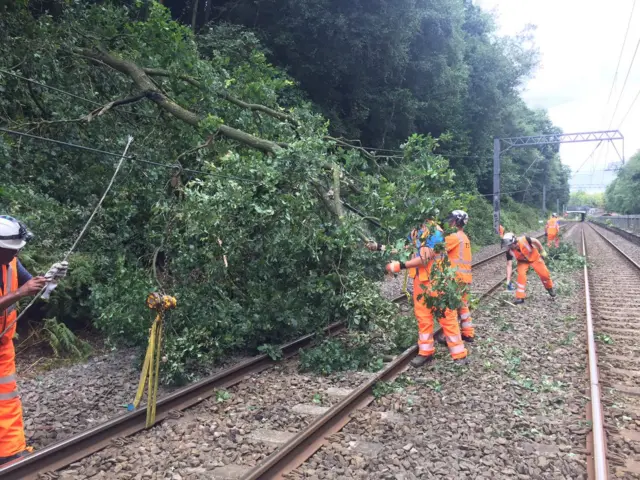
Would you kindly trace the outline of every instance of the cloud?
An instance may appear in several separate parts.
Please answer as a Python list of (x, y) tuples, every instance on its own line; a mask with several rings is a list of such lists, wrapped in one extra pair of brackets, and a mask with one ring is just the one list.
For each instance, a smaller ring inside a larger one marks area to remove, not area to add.
[[(540, 65), (534, 76), (525, 86), (523, 97), (530, 107), (547, 109), (553, 122), (567, 133), (613, 129), (617, 128), (640, 90), (640, 50), (630, 73), (623, 92), (622, 88), (636, 45), (640, 45), (640, 7), (634, 14), (612, 94), (609, 98), (633, 0), (619, 0), (612, 2), (565, 0), (475, 0), (483, 9), (496, 11), (501, 35), (513, 35), (522, 30), (527, 23), (536, 24), (535, 41), (541, 55)], [(565, 144), (559, 149), (563, 162), (576, 171), (589, 157), (586, 167), (596, 172), (589, 178), (601, 183), (608, 183), (615, 177), (609, 172), (603, 172), (607, 164), (620, 159), (612, 145), (602, 145), (590, 156), (597, 144)], [(625, 147), (627, 157), (640, 149), (640, 137), (632, 134), (640, 130), (640, 98), (620, 128), (626, 134)], [(582, 182), (586, 179), (581, 177), (574, 185)]]

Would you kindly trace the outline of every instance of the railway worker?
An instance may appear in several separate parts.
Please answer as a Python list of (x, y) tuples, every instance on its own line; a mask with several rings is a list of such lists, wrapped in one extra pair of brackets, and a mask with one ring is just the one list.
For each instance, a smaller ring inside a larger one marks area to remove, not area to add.
[(17, 254), (33, 236), (20, 221), (8, 216), (0, 216), (0, 264), (2, 268), (0, 306), (0, 332), (5, 332), (0, 339), (0, 465), (28, 454), (25, 438), (21, 403), (17, 389), (15, 374), (15, 354), (13, 340), (16, 329), (16, 304), (20, 299), (36, 295), (47, 284), (44, 277), (34, 277), (25, 269), (17, 258)]
[(504, 236), (505, 232), (505, 227), (504, 229), (503, 225), (499, 225), (499, 236), (501, 240)]
[[(470, 241), (464, 230), (469, 218), (467, 213), (461, 210), (454, 210), (449, 215), (446, 220), (450, 227), (454, 227), (458, 230), (445, 238), (445, 246), (451, 266), (457, 268), (456, 275), (459, 281), (469, 286), (472, 281), (472, 255)], [(462, 339), (467, 342), (473, 342), (474, 334), (474, 328), (468, 302), (470, 294), (466, 293), (463, 298), (463, 306), (457, 309), (457, 312), (452, 312), (457, 320), (459, 314)]]
[[(419, 296), (423, 294), (436, 295), (430, 288), (430, 273), (434, 263), (442, 259), (442, 255), (435, 252), (436, 246), (444, 242), (444, 235), (442, 229), (434, 220), (438, 212), (430, 214), (421, 227), (412, 231), (409, 238), (416, 251), (414, 258), (406, 262), (395, 261), (386, 265), (386, 270), (391, 273), (399, 273), (402, 269), (407, 269), (410, 277), (413, 278), (413, 291), (414, 311), (418, 324), (418, 355), (412, 360), (411, 365), (415, 367), (421, 367), (431, 362), (435, 355), (434, 332), (434, 321), (433, 312)], [(450, 353), (455, 362), (463, 364), (468, 354), (461, 336), (457, 316), (449, 315), (440, 320)], [(371, 242), (366, 246), (371, 250), (384, 250), (384, 246)]]
[(545, 234), (547, 238), (547, 247), (551, 246), (555, 239), (555, 244), (556, 248), (559, 247), (559, 230), (558, 217), (557, 213), (553, 213), (551, 218), (547, 222), (545, 228)]
[(552, 298), (557, 296), (553, 288), (553, 282), (542, 257), (546, 257), (546, 252), (541, 244), (537, 239), (527, 236), (516, 237), (513, 233), (506, 233), (503, 238), (502, 245), (508, 248), (506, 253), (507, 263), (507, 284), (511, 284), (512, 271), (513, 267), (512, 262), (514, 258), (517, 262), (516, 299), (515, 304), (523, 304), (526, 297), (525, 290), (527, 279), (527, 274), (529, 267), (533, 268), (540, 278), (544, 286)]

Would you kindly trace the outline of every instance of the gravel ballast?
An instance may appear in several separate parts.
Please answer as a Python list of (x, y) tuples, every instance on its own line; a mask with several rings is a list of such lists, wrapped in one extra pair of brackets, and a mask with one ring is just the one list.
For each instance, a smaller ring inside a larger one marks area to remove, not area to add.
[[(535, 273), (531, 273), (527, 287), (528, 298), (524, 305), (513, 307), (498, 301), (489, 301), (474, 312), (478, 338), (470, 347), (471, 364), (462, 368), (453, 365), (444, 349), (440, 349), (435, 364), (425, 368), (409, 370), (397, 383), (403, 391), (380, 397), (369, 409), (358, 412), (355, 419), (342, 430), (341, 436), (320, 451), (295, 472), (292, 478), (338, 479), (343, 478), (409, 479), (420, 478), (458, 479), (499, 479), (586, 478), (585, 453), (587, 426), (585, 421), (586, 359), (584, 348), (582, 271), (556, 275), (563, 285), (562, 293), (554, 302), (546, 293)], [(355, 447), (359, 441), (380, 447), (373, 456), (361, 453)], [(395, 416), (392, 423), (383, 419), (390, 415)], [(576, 236), (574, 230), (565, 237)]]

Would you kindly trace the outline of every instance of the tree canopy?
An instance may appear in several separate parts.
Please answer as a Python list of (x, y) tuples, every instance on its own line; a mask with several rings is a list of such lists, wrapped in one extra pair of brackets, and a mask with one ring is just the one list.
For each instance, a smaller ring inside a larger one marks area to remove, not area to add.
[[(149, 318), (143, 302), (150, 290), (162, 289), (178, 296), (178, 308), (170, 314), (164, 371), (173, 379), (187, 378), (201, 361), (313, 330), (339, 318), (361, 326), (392, 311), (372, 283), (380, 277), (380, 259), (362, 248), (362, 240), (396, 241), (433, 209), (466, 208), (475, 222), (469, 228), (474, 243), (492, 242), (490, 203), (477, 194), (488, 189), (491, 136), (557, 132), (545, 112), (529, 110), (519, 98), (518, 87), (530, 72), (536, 57), (524, 38), (497, 39), (489, 16), (467, 1), (445, 0), (364, 3), (320, 0), (240, 2), (193, 2), (195, 10), (151, 1), (132, 3), (7, 2), (0, 9), (0, 120), (2, 128), (114, 152), (113, 156), (0, 132), (0, 161), (7, 175), (0, 192), (0, 209), (24, 220), (38, 237), (21, 253), (24, 264), (34, 272), (45, 271), (71, 244), (103, 192), (129, 134), (135, 138), (128, 158), (99, 216), (72, 259), (73, 275), (40, 310), (39, 315), (95, 324), (114, 342), (144, 344)], [(554, 148), (508, 151), (503, 158), (503, 186), (507, 218), (524, 229), (535, 225), (537, 215), (509, 198), (539, 206), (542, 181), (548, 180), (550, 201), (568, 198), (567, 175)]]
[(636, 152), (625, 164), (618, 172), (616, 178), (607, 186), (604, 199), (607, 210), (622, 214), (640, 214), (640, 199), (637, 194), (640, 188), (640, 152)]

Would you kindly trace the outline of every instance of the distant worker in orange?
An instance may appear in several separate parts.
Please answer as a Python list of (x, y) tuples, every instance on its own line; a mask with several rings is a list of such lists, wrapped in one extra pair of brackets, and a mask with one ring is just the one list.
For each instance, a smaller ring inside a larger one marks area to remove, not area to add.
[[(469, 217), (467, 213), (461, 210), (454, 210), (449, 215), (446, 220), (449, 226), (457, 228), (456, 232), (449, 235), (445, 238), (445, 246), (451, 266), (457, 269), (456, 274), (457, 278), (464, 284), (470, 285), (472, 281), (472, 256), (470, 240), (464, 232), (464, 228), (468, 222)], [(453, 312), (456, 322), (459, 314), (460, 320), (461, 334), (464, 342), (473, 342), (474, 336), (474, 328), (468, 303), (469, 297), (468, 292), (463, 298), (463, 306), (458, 308), (457, 312)]]
[(499, 235), (501, 240), (504, 236), (505, 232), (505, 228), (501, 225), (499, 225)]
[(513, 267), (512, 262), (515, 257), (517, 263), (516, 299), (515, 304), (523, 304), (526, 297), (525, 290), (527, 280), (527, 274), (529, 267), (533, 268), (540, 278), (544, 286), (552, 298), (556, 296), (553, 286), (553, 282), (543, 259), (547, 255), (542, 245), (537, 239), (527, 236), (516, 237), (513, 233), (506, 233), (503, 238), (502, 245), (508, 248), (506, 253), (507, 263), (507, 284), (511, 287), (512, 269)]
[[(412, 367), (421, 367), (431, 362), (435, 355), (434, 332), (434, 313), (419, 296), (426, 294), (434, 296), (438, 294), (432, 291), (430, 283), (430, 274), (434, 263), (443, 259), (442, 254), (437, 254), (434, 250), (436, 246), (444, 241), (444, 235), (442, 229), (434, 220), (437, 213), (428, 216), (419, 229), (414, 229), (409, 236), (411, 245), (416, 251), (414, 258), (406, 262), (392, 262), (386, 265), (386, 270), (391, 273), (398, 273), (404, 269), (408, 269), (409, 276), (413, 278), (413, 290), (414, 312), (418, 322), (418, 354), (411, 362)], [(456, 363), (465, 363), (467, 352), (461, 336), (456, 314), (447, 316), (440, 321), (450, 353)], [(371, 250), (385, 250), (384, 246), (371, 242), (366, 246)]]
[(0, 264), (2, 269), (0, 305), (0, 331), (2, 335), (0, 339), (0, 464), (7, 463), (28, 453), (25, 440), (21, 401), (18, 392), (16, 381), (15, 354), (13, 340), (16, 329), (16, 322), (17, 317), (16, 304), (22, 298), (34, 296), (48, 283), (44, 277), (32, 277), (16, 257), (32, 236), (21, 222), (9, 216), (0, 216)]
[(547, 238), (547, 247), (551, 246), (555, 239), (555, 244), (556, 248), (559, 247), (559, 226), (558, 221), (559, 221), (557, 213), (554, 212), (551, 217), (546, 224), (545, 229), (545, 234)]

